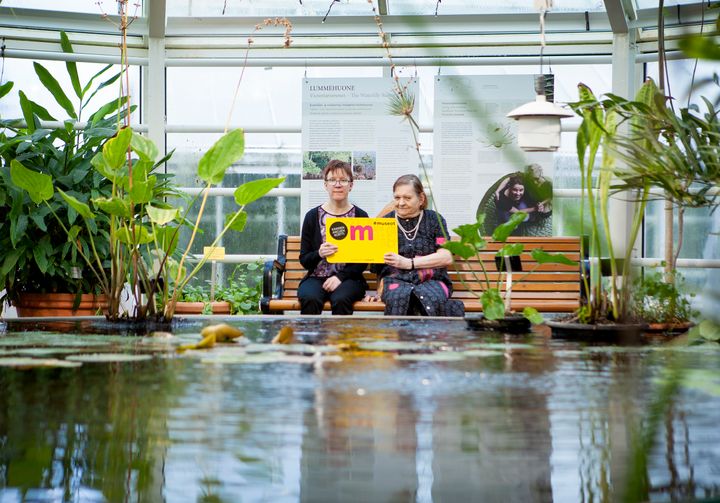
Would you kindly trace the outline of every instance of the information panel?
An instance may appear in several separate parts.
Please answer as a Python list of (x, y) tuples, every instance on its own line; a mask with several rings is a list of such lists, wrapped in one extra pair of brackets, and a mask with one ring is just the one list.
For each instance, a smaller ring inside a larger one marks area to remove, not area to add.
[[(322, 79), (303, 79), (302, 138), (303, 159), (301, 187), (301, 215), (326, 201), (328, 197), (321, 175), (322, 170), (332, 158), (351, 163), (354, 181), (349, 198), (355, 204), (374, 217), (392, 198), (392, 185), (399, 176), (406, 174), (419, 174), (419, 161), (410, 125), (401, 117), (390, 114), (389, 107), (394, 91), (395, 81), (391, 78), (324, 78)], [(416, 80), (401, 79), (401, 85), (407, 85), (408, 92), (417, 98), (418, 86)]]
[(326, 238), (327, 242), (338, 246), (338, 252), (326, 258), (329, 263), (384, 263), (383, 256), (387, 253), (398, 253), (398, 240), (397, 223), (394, 218), (326, 218)]
[(552, 196), (553, 152), (523, 152), (517, 145), (517, 121), (506, 117), (507, 113), (518, 106), (535, 99), (534, 75), (478, 75), (474, 76), (438, 76), (435, 81), (434, 96), (434, 150), (433, 165), (434, 193), (438, 207), (451, 229), (463, 224), (475, 222), (478, 213), (485, 214), (485, 228), (483, 234), (490, 235), (495, 226), (506, 221), (515, 210), (525, 211), (529, 215), (514, 234), (532, 236), (552, 235)]

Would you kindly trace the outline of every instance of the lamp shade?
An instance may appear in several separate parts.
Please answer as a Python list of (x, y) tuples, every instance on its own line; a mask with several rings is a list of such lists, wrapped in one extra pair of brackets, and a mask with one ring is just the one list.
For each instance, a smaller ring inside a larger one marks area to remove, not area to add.
[(524, 104), (508, 113), (507, 117), (518, 120), (518, 144), (521, 149), (527, 151), (556, 151), (560, 145), (560, 119), (573, 116), (572, 112), (553, 103), (547, 101), (545, 95), (538, 94), (535, 101)]

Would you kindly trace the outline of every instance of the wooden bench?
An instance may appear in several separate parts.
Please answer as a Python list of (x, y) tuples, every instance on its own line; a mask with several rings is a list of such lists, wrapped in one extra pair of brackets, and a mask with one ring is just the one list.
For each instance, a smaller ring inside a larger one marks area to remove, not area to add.
[[(528, 305), (542, 312), (572, 312), (579, 307), (581, 299), (580, 237), (515, 237), (508, 239), (508, 243), (524, 243), (524, 251), (521, 255), (523, 271), (514, 273), (515, 282), (512, 287), (512, 310), (520, 311)], [(300, 310), (300, 305), (297, 295), (298, 285), (307, 272), (299, 263), (300, 237), (280, 235), (278, 245), (277, 259), (266, 262), (263, 275), (263, 296), (260, 303), (263, 314), (281, 314), (287, 310)], [(480, 262), (476, 256), (467, 262), (456, 256), (455, 261), (448, 269), (454, 288), (452, 298), (462, 300), (467, 312), (479, 312), (483, 309), (477, 297), (485, 288)], [(535, 248), (540, 248), (549, 253), (562, 253), (579, 264), (575, 266), (559, 264), (537, 264), (532, 258), (530, 251)], [(495, 254), (504, 243), (489, 242), (488, 248), (481, 253), (481, 259), (494, 287), (499, 275), (495, 263)], [(355, 311), (384, 311), (384, 303), (359, 301), (354, 305)], [(376, 290), (376, 275), (367, 270), (364, 274), (371, 290)], [(330, 310), (330, 305), (326, 301), (325, 310)], [(474, 277), (472, 271), (477, 271), (478, 279)], [(504, 276), (501, 287), (504, 292)]]

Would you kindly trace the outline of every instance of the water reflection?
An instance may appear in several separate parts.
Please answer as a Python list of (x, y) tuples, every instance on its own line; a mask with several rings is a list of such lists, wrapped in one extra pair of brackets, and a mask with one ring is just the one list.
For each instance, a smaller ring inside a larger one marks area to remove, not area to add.
[[(311, 320), (293, 322), (296, 333), (303, 341), (340, 347), (343, 362), (304, 364), (252, 364), (205, 362), (197, 355), (162, 354), (148, 362), (85, 365), (76, 369), (0, 370), (0, 501), (391, 501), (506, 501), (510, 502), (619, 501), (632, 471), (632, 444), (637, 426), (643, 426), (660, 374), (672, 359), (687, 368), (717, 370), (717, 353), (667, 353), (638, 348), (589, 348), (536, 336), (510, 338), (473, 334), (456, 322)], [(720, 398), (697, 391), (682, 390), (663, 414), (656, 448), (649, 454), (644, 501), (684, 501), (720, 495), (717, 472), (720, 461), (720, 434), (715, 423), (720, 415)], [(467, 348), (476, 351), (460, 361), (406, 361), (395, 359), (395, 353), (457, 352)], [(269, 341), (284, 321), (245, 321), (245, 332), (254, 340)], [(415, 349), (383, 350), (362, 344), (375, 341), (395, 342), (421, 341)], [(0, 351), (13, 351), (9, 332), (0, 345)]]

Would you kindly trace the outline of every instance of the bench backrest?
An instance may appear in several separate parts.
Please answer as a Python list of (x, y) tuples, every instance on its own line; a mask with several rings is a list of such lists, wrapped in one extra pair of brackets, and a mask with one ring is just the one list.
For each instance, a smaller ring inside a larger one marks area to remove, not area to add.
[[(549, 253), (563, 253), (572, 260), (580, 262), (580, 237), (513, 237), (508, 239), (507, 243), (524, 243), (524, 251), (521, 255), (523, 272), (515, 272), (512, 297), (515, 302), (523, 300), (530, 305), (533, 300), (542, 300), (551, 297), (556, 300), (577, 301), (580, 297), (580, 265), (546, 264), (538, 265), (533, 259), (530, 253), (534, 248), (540, 248)], [(496, 271), (495, 254), (505, 243), (489, 242), (487, 249), (480, 253), (480, 258), (474, 257), (466, 261), (456, 256), (454, 264), (448, 268), (454, 287), (453, 298), (468, 301), (477, 298), (476, 292), (482, 292), (486, 288), (482, 271), (483, 266), (495, 286), (501, 274)], [(285, 270), (283, 299), (293, 299), (297, 297), (297, 288), (306, 271), (299, 262), (300, 236), (288, 236), (285, 245), (286, 266)], [(376, 289), (376, 276), (366, 269), (365, 276), (371, 290)], [(501, 288), (505, 289), (503, 276)]]

